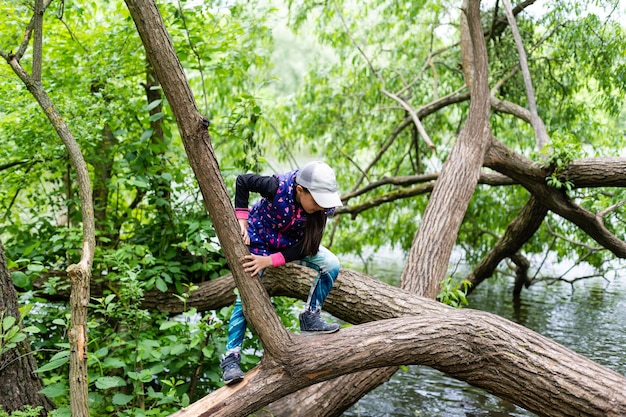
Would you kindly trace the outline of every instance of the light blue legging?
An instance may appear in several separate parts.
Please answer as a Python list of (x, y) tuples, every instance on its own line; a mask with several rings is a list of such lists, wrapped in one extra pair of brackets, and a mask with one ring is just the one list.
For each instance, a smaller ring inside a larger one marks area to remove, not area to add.
[[(338, 275), (340, 269), (340, 265), (336, 256), (326, 248), (320, 246), (318, 253), (313, 256), (306, 257), (298, 262), (317, 271), (317, 275), (314, 280), (311, 287), (306, 304), (306, 309), (313, 312), (322, 308), (323, 303), (331, 290)], [(226, 354), (240, 350), (244, 339), (247, 323), (243, 313), (242, 305), (240, 297), (238, 296), (230, 319), (226, 349)]]

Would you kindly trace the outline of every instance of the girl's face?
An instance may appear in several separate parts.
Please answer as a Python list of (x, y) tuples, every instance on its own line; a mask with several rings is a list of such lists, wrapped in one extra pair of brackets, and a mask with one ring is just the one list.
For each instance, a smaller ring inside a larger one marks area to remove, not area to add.
[(318, 205), (315, 201), (310, 193), (304, 189), (301, 185), (296, 185), (296, 200), (303, 208), (307, 214), (311, 214), (318, 211), (322, 211), (325, 209)]

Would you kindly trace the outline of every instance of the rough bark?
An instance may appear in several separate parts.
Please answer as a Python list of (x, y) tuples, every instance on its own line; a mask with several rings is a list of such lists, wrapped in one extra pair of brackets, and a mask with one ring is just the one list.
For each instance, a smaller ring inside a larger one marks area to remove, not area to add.
[[(94, 170), (94, 188), (93, 192), (94, 208), (94, 217), (96, 224), (95, 226), (98, 231), (106, 232), (107, 207), (109, 196), (109, 191), (108, 184), (111, 178), (113, 166), (113, 153), (111, 149), (115, 144), (116, 140), (110, 127), (107, 122), (103, 128), (99, 140), (99, 145), (96, 150), (96, 154), (91, 163)], [(104, 243), (99, 240), (99, 244)]]
[[(604, 225), (602, 217), (575, 204), (565, 192), (557, 190), (547, 185), (545, 179), (550, 173), (550, 167), (544, 167), (538, 166), (528, 159), (512, 151), (500, 142), (494, 138), (485, 160), (485, 165), (517, 181), (545, 206), (551, 211), (573, 223), (616, 256), (622, 258), (626, 257), (626, 243), (620, 239)], [(612, 170), (596, 168), (590, 168), (590, 172), (602, 172), (604, 176), (613, 177), (608, 173)], [(622, 169), (626, 162), (616, 158), (614, 162), (617, 170)], [(625, 178), (620, 180), (604, 177), (605, 181), (617, 184), (623, 182)], [(570, 175), (578, 166), (574, 164), (565, 175)], [(593, 167), (594, 159), (588, 160)]]
[(490, 98), (487, 71), (487, 53), (480, 20), (480, 1), (465, 1), (462, 10), (463, 19), (462, 26), (466, 26), (471, 39), (463, 44), (464, 65), (471, 66), (465, 72), (471, 79), (470, 89), (471, 97), (468, 119), (443, 166), (442, 170), (431, 195), (421, 223), (413, 242), (402, 277), (402, 287), (411, 292), (435, 299), (439, 291), (439, 283), (445, 278), (451, 253), (468, 205), (478, 181), (484, 157), (491, 140), (489, 122)]
[[(574, 368), (579, 365), (591, 369), (602, 368), (577, 355), (523, 327), (510, 328), (505, 319), (492, 317), (478, 328), (471, 323), (484, 321), (482, 313), (466, 309), (451, 313), (447, 307), (428, 299), (416, 296), (354, 271), (342, 270), (336, 284), (325, 303), (325, 310), (342, 320), (357, 324), (400, 317), (417, 316), (434, 325), (442, 321), (454, 321), (447, 314), (468, 315), (468, 324), (459, 327), (469, 326), (477, 337), (479, 331), (491, 335), (472, 346), (458, 346), (458, 350), (447, 353), (452, 357), (462, 357), (466, 355), (465, 348), (473, 355), (485, 353), (481, 366), (499, 368), (493, 375), (486, 371), (480, 373), (477, 381), (468, 370), (466, 374), (448, 371), (452, 366), (445, 355), (431, 359), (440, 365), (442, 370), (452, 376), (477, 386), (488, 385), (485, 389), (498, 396), (514, 395), (511, 401), (541, 416), (580, 415), (612, 415), (608, 412), (590, 411), (586, 414), (573, 412), (571, 407), (580, 406), (582, 410), (610, 410), (613, 406), (617, 416), (624, 408), (626, 380), (610, 378), (603, 383), (607, 391), (598, 397), (586, 398), (594, 404), (582, 405), (577, 398), (573, 404), (571, 397), (576, 393), (586, 391), (595, 378), (604, 378), (605, 370), (582, 374), (586, 378), (579, 378), (579, 370)], [(282, 267), (268, 270), (262, 281), (270, 295), (305, 299), (314, 274), (307, 268), (292, 263)], [(213, 310), (232, 304), (234, 300), (234, 282), (231, 275), (201, 284), (191, 296), (187, 304)], [(543, 364), (549, 368), (535, 371), (541, 376), (536, 385), (535, 378), (517, 375), (517, 368), (528, 366), (540, 368)], [(348, 389), (349, 385), (339, 385), (336, 391), (326, 395), (348, 397), (351, 393)], [(554, 352), (556, 356), (546, 362), (535, 359), (545, 357), (544, 351)], [(358, 333), (353, 340), (345, 340), (346, 346), (361, 344)], [(605, 400), (611, 391), (617, 393), (613, 405)], [(286, 408), (277, 415), (297, 415), (292, 408)], [(234, 404), (223, 415), (245, 415), (236, 413)], [(509, 378), (498, 376), (497, 382), (487, 382), (496, 374), (507, 374)], [(548, 395), (540, 384), (548, 384), (553, 391)], [(516, 347), (521, 336), (529, 340), (526, 344)], [(443, 343), (438, 339), (423, 342), (427, 345)], [(278, 403), (287, 407), (294, 404), (288, 398), (283, 402)], [(553, 368), (552, 360), (560, 361), (559, 368)], [(193, 409), (178, 415), (195, 415)], [(432, 336), (437, 330), (421, 329)], [(563, 388), (558, 380), (569, 381), (568, 385)], [(509, 342), (521, 351), (510, 351)], [(491, 323), (495, 328), (487, 331), (487, 323)], [(488, 347), (494, 340), (499, 346)], [(524, 361), (533, 359), (531, 364), (524, 365)], [(519, 388), (516, 381), (522, 381), (523, 387)], [(449, 334), (450, 338), (455, 339), (458, 335)], [(549, 408), (556, 403), (560, 403), (553, 409)], [(338, 333), (343, 336), (346, 328)], [(556, 382), (547, 382), (554, 377)], [(280, 408), (269, 406), (274, 411)], [(424, 348), (416, 345), (415, 350)], [(314, 394), (323, 397), (322, 392)], [(512, 336), (506, 331), (514, 331)], [(571, 360), (575, 365), (567, 364)], [(406, 334), (409, 339), (414, 336)], [(534, 404), (532, 409), (528, 404)]]
[(157, 5), (152, 0), (126, 0), (126, 4), (135, 23), (148, 57), (175, 117), (190, 164), (200, 187), (205, 205), (213, 222), (216, 233), (230, 266), (242, 300), (244, 313), (250, 325), (256, 332), (264, 347), (265, 357), (279, 356), (291, 342), (291, 336), (283, 327), (258, 277), (252, 278), (244, 271), (240, 261), (248, 252), (237, 232), (238, 226), (231, 201), (226, 190), (212, 146), (208, 130), (208, 120), (199, 113), (196, 103), (161, 17)]
[[(495, 315), (468, 309), (456, 310), (355, 272), (343, 271), (325, 304), (325, 309), (340, 318), (350, 317), (354, 323), (368, 323), (343, 329), (334, 336), (306, 338), (306, 342), (290, 345), (280, 364), (263, 359), (262, 364), (249, 373), (243, 383), (231, 388), (222, 388), (173, 416), (233, 416), (246, 415), (266, 406), (269, 402), (301, 387), (351, 371), (375, 368), (385, 365), (416, 364), (430, 366), (525, 408), (540, 416), (619, 416), (626, 412), (626, 378), (593, 362), (534, 332)], [(303, 267), (290, 265), (267, 272), (269, 293), (302, 297), (308, 290), (312, 278)], [(350, 386), (338, 387), (339, 395), (349, 395)]]
[[(557, 415), (568, 408), (559, 403), (559, 410), (549, 401), (559, 394), (545, 389), (529, 390), (521, 395), (512, 380), (528, 380), (528, 375), (541, 376), (537, 382), (542, 389), (545, 381), (565, 393), (573, 392), (579, 385), (573, 387), (558, 379), (559, 372), (579, 372), (558, 363), (565, 358), (568, 365), (582, 366), (594, 373), (595, 380), (612, 381), (611, 385), (591, 383), (582, 390), (594, 393), (593, 398), (585, 397), (576, 409), (603, 409), (603, 414), (624, 412), (623, 377), (573, 354), (550, 341), (503, 319), (480, 312), (470, 313), (450, 309), (428, 300), (419, 299), (438, 311), (434, 315), (408, 310), (409, 317), (378, 321), (348, 328), (336, 334), (307, 339), (286, 332), (280, 323), (259, 280), (247, 277), (238, 261), (247, 251), (236, 234), (237, 226), (230, 201), (224, 187), (206, 128), (198, 111), (155, 4), (149, 1), (127, 0), (127, 4), (177, 121), (189, 159), (228, 260), (243, 301), (244, 311), (264, 346), (264, 356), (260, 365), (249, 373), (244, 381), (232, 388), (222, 388), (176, 414), (181, 415), (244, 416), (292, 392), (351, 372), (410, 363), (420, 363), (435, 367), (454, 376), (497, 391), (505, 398), (515, 395), (515, 402), (522, 402), (531, 409), (542, 408)], [(344, 293), (345, 299), (337, 300), (333, 307), (339, 315), (345, 308), (354, 311), (350, 296)], [(468, 123), (484, 139), (489, 128), (479, 123)], [(488, 99), (476, 105), (474, 112), (479, 122)], [(529, 351), (537, 354), (541, 361), (521, 360)], [(398, 297), (384, 300), (405, 300), (406, 291), (396, 289)], [(477, 182), (479, 170), (470, 169), (471, 181)], [(472, 2), (470, 7), (477, 21), (478, 2)], [(474, 136), (469, 132), (463, 143)], [(454, 176), (446, 174), (443, 183)], [(483, 374), (486, 369), (498, 375)], [(609, 397), (613, 398), (613, 404), (606, 404)], [(385, 311), (391, 311), (390, 305), (385, 305)], [(536, 352), (532, 346), (541, 346)]]
[[(30, 344), (27, 339), (20, 343), (14, 348), (0, 355), (0, 404), (1, 408), (10, 413), (17, 410), (21, 410), (26, 405), (43, 408), (41, 415), (45, 415), (55, 408), (53, 402), (39, 392), (43, 387), (41, 379), (37, 373), (37, 363), (31, 351)], [(11, 276), (8, 270), (3, 246), (0, 241), (0, 311), (3, 317), (12, 316), (16, 318), (16, 322), (20, 323), (20, 315), (18, 307), (17, 294), (14, 288)]]

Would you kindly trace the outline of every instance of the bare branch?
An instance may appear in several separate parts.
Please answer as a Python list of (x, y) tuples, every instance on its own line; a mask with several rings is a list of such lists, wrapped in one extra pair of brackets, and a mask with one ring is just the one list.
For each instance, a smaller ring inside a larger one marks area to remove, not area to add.
[(508, 21), (512, 31), (519, 54), (520, 64), (524, 80), (530, 111), (533, 129), (534, 129), (537, 143), (537, 147), (540, 151), (548, 142), (548, 135), (544, 124), (542, 120), (538, 115), (536, 103), (526, 55), (520, 34), (518, 30), (512, 8), (509, 0), (503, 0)]
[(621, 201), (609, 207), (604, 210), (597, 213), (598, 217), (603, 218), (607, 214), (611, 212), (616, 210), (626, 204), (626, 199), (625, 201)]
[(405, 100), (400, 97), (400, 96), (388, 91), (385, 86), (385, 81), (378, 71), (376, 71), (371, 61), (356, 41), (352, 36), (347, 24), (342, 14), (338, 8), (336, 8), (338, 14), (346, 31), (347, 35), (353, 43), (359, 52), (365, 59), (372, 73), (378, 78), (381, 83), (381, 90), (384, 94), (400, 104), (410, 115), (412, 120), (426, 144), (434, 151), (435, 147), (425, 130), (419, 118), (415, 109)]
[(32, 74), (33, 83), (41, 83), (42, 60), (43, 38), (43, 14), (44, 16), (43, 0), (35, 0), (35, 9), (33, 17), (34, 25), (34, 32), (33, 51)]

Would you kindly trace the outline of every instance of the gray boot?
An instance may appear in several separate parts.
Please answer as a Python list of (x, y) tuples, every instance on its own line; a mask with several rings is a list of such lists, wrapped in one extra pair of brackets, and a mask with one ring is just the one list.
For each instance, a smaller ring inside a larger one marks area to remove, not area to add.
[(223, 358), (220, 365), (222, 369), (223, 376), (223, 380), (226, 385), (229, 385), (237, 383), (243, 380), (244, 374), (240, 368), (240, 364), (241, 358), (239, 353), (233, 352)]
[(300, 327), (302, 335), (307, 336), (318, 334), (322, 334), (333, 333), (339, 330), (340, 326), (337, 324), (329, 324), (323, 321), (320, 316), (321, 310), (313, 312), (307, 310), (299, 315)]

